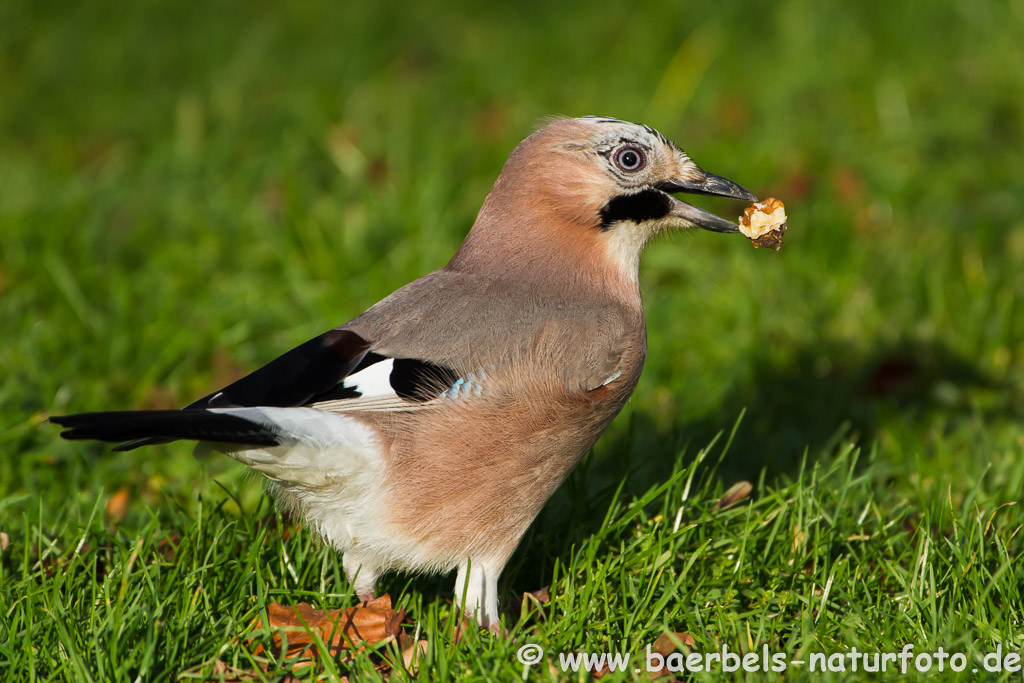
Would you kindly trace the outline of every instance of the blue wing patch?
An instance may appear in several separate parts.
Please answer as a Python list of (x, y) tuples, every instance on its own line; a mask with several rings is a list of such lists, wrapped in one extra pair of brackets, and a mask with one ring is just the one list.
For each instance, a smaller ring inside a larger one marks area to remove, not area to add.
[(468, 373), (465, 377), (459, 378), (452, 384), (450, 388), (441, 394), (440, 398), (447, 400), (455, 400), (462, 399), (472, 396), (479, 396), (483, 395), (484, 389), (482, 382), (486, 381), (485, 374), (481, 369), (477, 371)]

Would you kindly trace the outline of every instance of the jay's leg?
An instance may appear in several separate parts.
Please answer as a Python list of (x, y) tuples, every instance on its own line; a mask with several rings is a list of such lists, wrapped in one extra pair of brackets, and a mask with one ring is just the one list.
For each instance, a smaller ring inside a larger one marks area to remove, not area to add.
[(468, 617), (475, 617), (481, 627), (487, 628), (496, 633), (500, 633), (500, 616), (498, 608), (497, 582), (503, 567), (499, 567), (485, 561), (473, 562), (468, 560), (459, 565), (455, 586), (455, 602)]
[(368, 563), (358, 552), (350, 549), (344, 552), (342, 560), (346, 575), (360, 599), (364, 601), (374, 600), (375, 596), (375, 585), (380, 572)]

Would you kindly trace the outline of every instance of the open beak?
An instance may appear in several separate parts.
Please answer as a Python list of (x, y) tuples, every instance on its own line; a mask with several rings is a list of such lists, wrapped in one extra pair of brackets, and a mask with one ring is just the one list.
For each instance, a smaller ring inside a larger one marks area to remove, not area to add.
[[(700, 178), (693, 180), (691, 171), (691, 179), (665, 182), (658, 185), (658, 189), (668, 193), (685, 193), (724, 197), (753, 202), (758, 200), (753, 193), (736, 183), (716, 175), (699, 171)], [(680, 218), (693, 225), (713, 232), (734, 233), (739, 231), (736, 223), (719, 217), (670, 195), (671, 203), (669, 215)]]

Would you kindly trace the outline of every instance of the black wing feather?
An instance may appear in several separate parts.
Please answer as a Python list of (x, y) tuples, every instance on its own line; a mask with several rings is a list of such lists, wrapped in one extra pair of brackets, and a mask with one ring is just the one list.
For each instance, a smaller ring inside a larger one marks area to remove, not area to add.
[(273, 407), (292, 407), (306, 405), (335, 390), (353, 370), (357, 368), (367, 355), (371, 344), (355, 333), (345, 330), (333, 329), (312, 339), (289, 351), (257, 370), (222, 389), (190, 404), (184, 409), (268, 406)]
[(422, 403), (437, 397), (438, 393), (450, 387), (459, 377), (458, 373), (447, 367), (421, 360), (404, 358), (396, 358), (389, 379), (390, 384), (400, 398), (415, 403)]
[(51, 417), (50, 421), (68, 428), (60, 435), (67, 439), (94, 439), (124, 443), (114, 450), (130, 450), (139, 446), (170, 442), (177, 439), (189, 439), (257, 446), (272, 446), (280, 443), (273, 431), (239, 417), (211, 412), (208, 408), (251, 407), (257, 406), (286, 407), (302, 406), (338, 390), (346, 376), (367, 359), (370, 343), (355, 333), (345, 330), (333, 329), (302, 344), (241, 379), (179, 410), (135, 411), (113, 411)]
[(51, 417), (50, 421), (65, 428), (61, 435), (64, 439), (77, 440), (92, 439), (113, 442), (121, 442), (151, 437), (157, 435), (164, 440), (187, 439), (258, 446), (274, 446), (280, 443), (275, 432), (268, 428), (237, 416), (205, 410), (145, 410), (141, 411), (110, 411)]
[[(114, 450), (128, 450), (141, 446), (185, 439), (256, 446), (280, 445), (279, 435), (272, 430), (240, 417), (208, 410), (219, 408), (255, 407), (295, 407), (323, 401), (359, 397), (358, 389), (343, 386), (346, 377), (386, 358), (368, 350), (372, 344), (356, 333), (341, 329), (332, 329), (285, 353), (261, 368), (218, 391), (194, 402), (180, 410), (112, 411), (53, 417), (49, 420), (66, 428), (61, 437), (68, 439), (93, 439), (124, 443)], [(442, 366), (414, 359), (396, 359), (390, 378), (391, 385), (400, 397), (413, 403), (429, 400), (458, 378), (457, 373)]]

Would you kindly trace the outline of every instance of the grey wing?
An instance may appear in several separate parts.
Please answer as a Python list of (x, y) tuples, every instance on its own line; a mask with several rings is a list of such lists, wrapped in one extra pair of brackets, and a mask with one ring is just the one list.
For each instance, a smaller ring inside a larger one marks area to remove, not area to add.
[(409, 284), (342, 327), (363, 337), (375, 340), (371, 351), (387, 356), (426, 359), (449, 370), (456, 378), (507, 363), (524, 361), (542, 364), (572, 391), (586, 391), (613, 381), (632, 356), (639, 354), (641, 362), (645, 347), (643, 319), (633, 320), (619, 303), (573, 300), (560, 293), (541, 292), (506, 281), (465, 273), (439, 270)]

